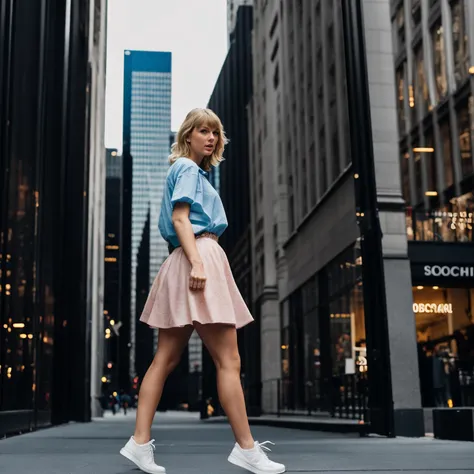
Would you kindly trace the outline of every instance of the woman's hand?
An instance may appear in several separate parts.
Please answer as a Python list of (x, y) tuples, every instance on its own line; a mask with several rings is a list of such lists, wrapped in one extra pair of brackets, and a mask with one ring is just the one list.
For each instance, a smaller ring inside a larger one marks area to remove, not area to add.
[(192, 264), (190, 276), (189, 286), (191, 290), (196, 290), (200, 291), (204, 290), (207, 279), (204, 270), (204, 266), (202, 262), (196, 262)]

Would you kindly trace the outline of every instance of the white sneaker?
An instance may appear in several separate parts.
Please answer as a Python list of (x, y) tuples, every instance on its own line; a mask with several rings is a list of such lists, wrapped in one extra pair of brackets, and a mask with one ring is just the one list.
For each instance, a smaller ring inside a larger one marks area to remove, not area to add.
[(154, 456), (155, 445), (152, 443), (156, 440), (152, 440), (145, 444), (141, 445), (137, 444), (132, 436), (125, 446), (120, 451), (119, 453), (131, 461), (140, 469), (144, 472), (150, 474), (162, 474), (166, 472), (165, 468), (156, 464), (155, 465)]
[(266, 445), (268, 443), (274, 445), (274, 443), (267, 441), (261, 443), (255, 442), (254, 448), (245, 450), (243, 449), (236, 443), (231, 453), (228, 458), (228, 461), (233, 464), (256, 474), (277, 474), (284, 473), (286, 470), (285, 465), (274, 462), (270, 460), (264, 450), (271, 451)]

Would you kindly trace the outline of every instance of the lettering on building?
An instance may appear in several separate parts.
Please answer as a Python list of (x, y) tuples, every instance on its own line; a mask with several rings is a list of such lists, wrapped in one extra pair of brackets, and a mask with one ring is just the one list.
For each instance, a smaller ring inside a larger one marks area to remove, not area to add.
[(413, 303), (413, 313), (429, 313), (448, 314), (453, 314), (452, 304), (447, 304), (425, 303)]
[(469, 277), (474, 278), (474, 266), (460, 266), (452, 265), (454, 266), (444, 265), (424, 265), (424, 276), (446, 277), (463, 278)]

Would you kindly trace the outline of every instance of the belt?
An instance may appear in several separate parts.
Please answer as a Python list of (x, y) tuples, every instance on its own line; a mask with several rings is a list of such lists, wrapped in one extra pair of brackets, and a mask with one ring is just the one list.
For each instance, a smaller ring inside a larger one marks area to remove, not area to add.
[[(203, 233), (196, 235), (195, 236), (196, 240), (202, 238), (210, 238), (215, 241), (218, 242), (218, 237), (217, 235), (210, 232), (203, 232)], [(176, 249), (182, 246), (180, 245), (179, 245), (175, 247), (170, 243), (168, 243), (168, 250), (170, 255), (175, 249)]]

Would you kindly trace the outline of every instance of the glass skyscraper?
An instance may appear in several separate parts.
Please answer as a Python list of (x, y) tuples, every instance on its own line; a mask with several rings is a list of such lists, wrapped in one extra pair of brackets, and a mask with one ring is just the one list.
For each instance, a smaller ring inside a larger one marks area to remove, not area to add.
[(125, 51), (124, 66), (124, 131), (123, 135), (124, 163), (124, 199), (129, 199), (129, 208), (124, 207), (124, 219), (129, 231), (128, 241), (131, 254), (124, 261), (124, 265), (130, 264), (130, 272), (125, 268), (126, 277), (130, 280), (126, 297), (129, 301), (123, 309), (130, 308), (130, 322), (128, 347), (130, 348), (130, 376), (135, 376), (135, 333), (136, 323), (142, 309), (137, 307), (136, 283), (137, 279), (137, 258), (146, 222), (149, 214), (150, 221), (149, 232), (150, 257), (148, 279), (151, 285), (162, 263), (168, 255), (167, 246), (159, 234), (158, 221), (166, 173), (169, 166), (167, 158), (170, 152), (171, 114), (171, 52)]

